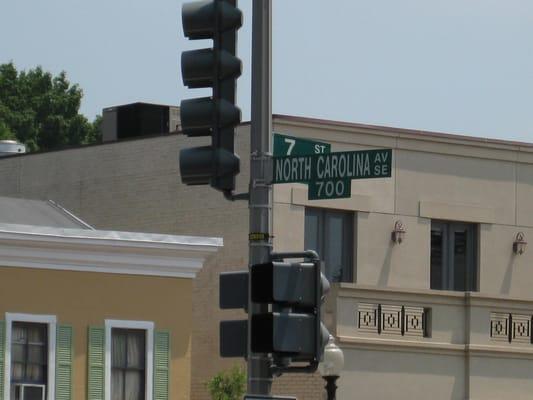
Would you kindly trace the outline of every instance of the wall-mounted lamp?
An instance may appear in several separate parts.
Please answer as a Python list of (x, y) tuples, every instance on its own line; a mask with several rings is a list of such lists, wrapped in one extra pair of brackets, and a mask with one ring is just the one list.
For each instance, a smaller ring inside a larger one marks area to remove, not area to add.
[(391, 235), (391, 238), (394, 243), (401, 244), (404, 239), (406, 232), (405, 226), (404, 225), (402, 221), (399, 220), (395, 222), (394, 229)]
[(519, 232), (516, 236), (515, 240), (513, 244), (513, 249), (514, 253), (520, 255), (524, 253), (527, 245), (527, 241), (525, 240), (525, 236), (523, 232)]

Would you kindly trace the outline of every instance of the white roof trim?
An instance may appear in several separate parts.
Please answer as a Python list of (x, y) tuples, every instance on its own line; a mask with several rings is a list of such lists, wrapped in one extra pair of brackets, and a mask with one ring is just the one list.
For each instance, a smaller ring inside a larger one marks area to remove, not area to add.
[(209, 254), (217, 251), (223, 244), (222, 238), (167, 235), (126, 232), (72, 229), (6, 224), (0, 224), (0, 266), (110, 273), (194, 278), (197, 272), (202, 268), (204, 260)]

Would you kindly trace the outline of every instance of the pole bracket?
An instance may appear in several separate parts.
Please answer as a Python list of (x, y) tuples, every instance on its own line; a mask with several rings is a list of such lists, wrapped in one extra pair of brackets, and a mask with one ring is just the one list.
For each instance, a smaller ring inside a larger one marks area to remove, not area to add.
[(306, 251), (294, 252), (282, 252), (278, 253), (274, 252), (270, 255), (271, 260), (276, 261), (280, 261), (286, 259), (296, 258), (300, 258), (309, 259), (313, 261), (320, 261), (320, 259), (317, 252), (313, 250), (304, 250)]
[(275, 365), (270, 368), (271, 373), (275, 376), (279, 376), (284, 373), (312, 373), (316, 371), (319, 363), (316, 361), (311, 361), (308, 365), (304, 366), (277, 366)]
[(256, 151), (251, 153), (251, 168), (258, 166), (257, 170), (259, 171), (258, 177), (252, 180), (252, 188), (263, 187), (268, 187), (272, 185), (273, 177), (273, 158), (271, 153), (260, 153)]
[(232, 191), (223, 191), (223, 194), (226, 199), (230, 201), (245, 200), (249, 200), (250, 196), (250, 194), (248, 193), (238, 193), (236, 194)]

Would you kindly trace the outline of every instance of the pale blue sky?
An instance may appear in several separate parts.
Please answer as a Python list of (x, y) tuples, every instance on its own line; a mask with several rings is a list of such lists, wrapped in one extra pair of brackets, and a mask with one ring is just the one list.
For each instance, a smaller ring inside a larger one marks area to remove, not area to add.
[[(477, 136), (533, 142), (533, 0), (273, 0), (274, 8), (273, 56), (274, 60), (273, 111), (277, 113), (472, 135)], [(180, 82), (179, 57), (182, 50), (197, 48), (210, 43), (184, 40), (181, 28), (181, 0), (0, 0), (0, 62), (13, 61), (21, 69), (39, 65), (56, 73), (64, 69), (73, 83), (78, 82), (85, 93), (81, 112), (91, 118), (107, 106), (139, 101), (178, 105), (181, 99), (203, 95), (202, 91), (185, 89)], [(251, 0), (241, 0), (240, 5), (245, 15), (245, 26), (239, 32), (239, 52), (244, 61), (245, 73), (239, 81), (239, 102), (245, 119), (249, 119), (250, 89)]]

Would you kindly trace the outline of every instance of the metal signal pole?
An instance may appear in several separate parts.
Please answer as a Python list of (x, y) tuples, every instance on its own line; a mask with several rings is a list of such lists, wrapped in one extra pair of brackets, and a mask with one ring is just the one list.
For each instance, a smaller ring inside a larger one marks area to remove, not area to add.
[[(271, 81), (271, 48), (272, 26), (271, 20), (272, 6), (272, 0), (253, 0), (252, 55), (251, 121), (251, 145), (249, 203), (250, 216), (249, 266), (269, 262), (272, 249), (271, 237), (272, 227), (272, 186), (267, 181), (269, 164), (268, 159), (272, 151), (272, 107), (271, 94), (272, 90)], [(271, 395), (272, 375), (270, 370), (271, 362), (267, 354), (251, 353), (251, 320), (253, 315), (263, 312), (268, 312), (268, 306), (251, 303), (251, 291), (249, 283), (248, 294), (249, 298), (248, 323), (248, 394), (255, 395)]]

